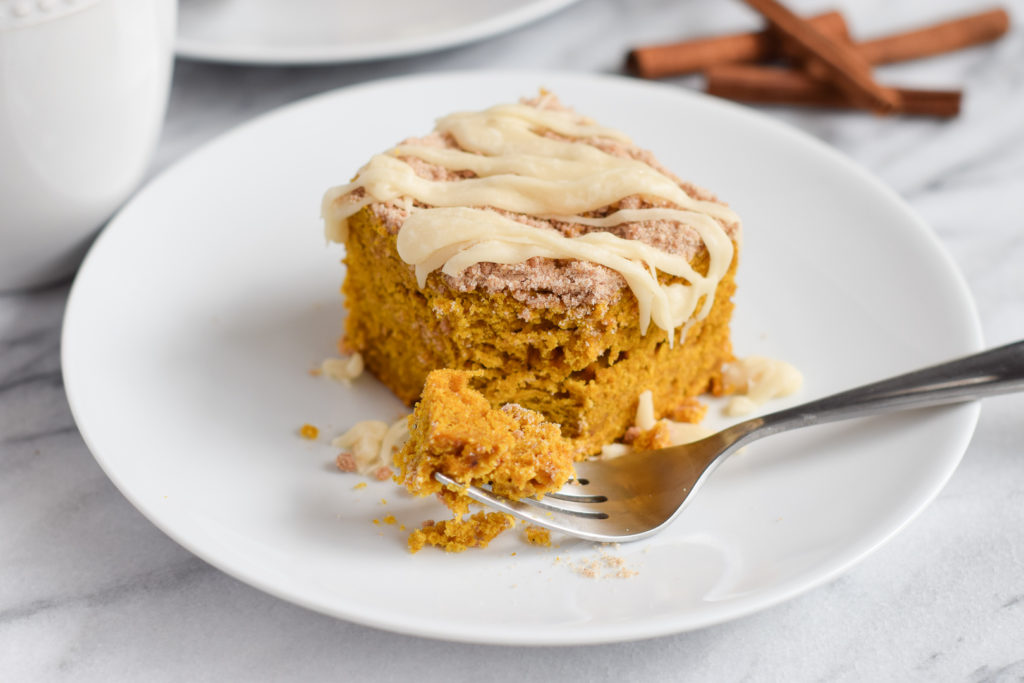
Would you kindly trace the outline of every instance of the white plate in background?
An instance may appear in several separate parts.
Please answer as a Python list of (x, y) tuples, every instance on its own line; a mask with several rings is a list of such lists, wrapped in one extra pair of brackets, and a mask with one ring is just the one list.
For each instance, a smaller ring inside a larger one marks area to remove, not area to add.
[[(266, 592), (328, 614), (397, 632), (472, 642), (515, 644), (599, 643), (662, 635), (725, 621), (778, 603), (832, 578), (890, 538), (940, 492), (965, 450), (978, 415), (973, 404), (811, 428), (758, 442), (723, 466), (680, 520), (651, 540), (608, 549), (562, 538), (555, 549), (530, 547), (509, 532), (486, 549), (450, 555), (429, 548), (410, 556), (398, 526), (372, 523), (391, 513), (408, 528), (445, 513), (434, 500), (412, 500), (389, 481), (354, 490), (358, 478), (337, 472), (327, 440), (360, 419), (394, 419), (404, 408), (374, 378), (362, 377), (349, 388), (306, 372), (333, 352), (342, 319), (340, 246), (325, 245), (318, 215), (323, 189), (348, 180), (371, 154), (431, 129), (433, 118), (460, 109), (481, 108), (549, 88), (577, 109), (630, 134), (682, 177), (711, 188), (737, 210), (746, 222), (734, 327), (735, 351), (788, 359), (806, 374), (805, 388), (787, 405), (980, 349), (979, 326), (965, 284), (935, 237), (897, 196), (833, 149), (751, 110), (667, 86), (604, 76), (511, 72), (473, 72), (394, 79), (332, 92), (283, 108), (237, 128), (184, 159), (144, 188), (107, 227), (83, 265), (69, 300), (63, 337), (63, 370), (69, 402), (84, 438), (101, 466), (129, 500), (168, 535), (210, 563)], [(604, 552), (622, 558), (633, 578), (586, 578), (574, 570)], [(308, 421), (324, 434), (316, 443), (299, 439), (295, 430)], [(724, 425), (713, 406), (709, 423)]]
[(309, 64), (347, 62), (411, 55), (460, 45), (500, 34), (552, 14), (577, 0), (309, 0), (180, 0), (177, 51), (180, 56), (200, 60), (235, 63), (272, 64)]

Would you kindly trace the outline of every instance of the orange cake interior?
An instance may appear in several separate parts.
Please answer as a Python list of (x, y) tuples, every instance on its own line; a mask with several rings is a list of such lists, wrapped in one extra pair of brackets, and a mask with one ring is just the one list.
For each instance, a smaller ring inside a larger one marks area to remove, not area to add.
[(455, 488), (443, 486), (433, 478), (440, 471), (465, 486), (490, 484), (494, 493), (515, 500), (529, 496), (539, 496), (562, 487), (573, 476), (574, 448), (572, 442), (562, 436), (558, 426), (547, 421), (538, 413), (510, 403), (495, 409), (484, 395), (472, 388), (471, 381), (477, 373), (453, 370), (439, 370), (429, 373), (420, 401), (410, 419), (410, 438), (394, 458), (399, 472), (394, 477), (415, 495), (438, 494), (455, 515), (453, 520), (432, 524), (412, 534), (408, 543), (414, 552), (426, 542), (452, 550), (485, 545), (496, 535), (511, 525), (511, 519), (497, 512), (461, 519), (469, 510), (470, 499)]
[(328, 190), (322, 207), (329, 239), (346, 244), (344, 295), (348, 312), (341, 349), (361, 352), (367, 368), (409, 406), (419, 400), (430, 372), (446, 368), (473, 372), (472, 383), (493, 407), (513, 403), (559, 425), (576, 458), (584, 458), (621, 437), (632, 424), (640, 392), (651, 390), (658, 417), (674, 414), (718, 383), (723, 363), (733, 358), (729, 332), (740, 229), (739, 218), (711, 194), (676, 177), (619, 131), (601, 126), (544, 94), (531, 100), (442, 117), (433, 132), (372, 157), (349, 184)]

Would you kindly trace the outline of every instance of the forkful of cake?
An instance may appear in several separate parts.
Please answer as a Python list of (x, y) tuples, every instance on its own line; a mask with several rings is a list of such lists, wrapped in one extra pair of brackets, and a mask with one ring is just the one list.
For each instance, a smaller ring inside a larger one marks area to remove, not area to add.
[(717, 467), (737, 450), (763, 437), (806, 426), (911, 409), (965, 402), (996, 395), (1024, 391), (1024, 340), (884, 380), (738, 423), (698, 441), (665, 449), (635, 452), (615, 459), (576, 462), (574, 478), (556, 491), (514, 499), (501, 494), (508, 491), (506, 474), (485, 485), (466, 485), (467, 478), (433, 471), (432, 478), (442, 487), (529, 523), (580, 538), (601, 542), (624, 542), (644, 539), (665, 528), (683, 512)]

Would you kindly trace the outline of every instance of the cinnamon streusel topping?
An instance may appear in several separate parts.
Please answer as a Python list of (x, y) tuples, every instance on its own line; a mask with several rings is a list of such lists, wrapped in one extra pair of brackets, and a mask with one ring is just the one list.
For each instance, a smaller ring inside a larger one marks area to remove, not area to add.
[[(351, 184), (329, 190), (323, 201), (328, 238), (339, 242), (346, 238), (348, 217), (367, 205), (398, 240), (399, 256), (414, 267), (422, 288), (429, 273), (440, 268), (445, 284), (458, 291), (506, 292), (530, 307), (562, 306), (570, 311), (588, 309), (599, 303), (613, 303), (629, 288), (638, 299), (642, 330), (651, 322), (668, 332), (709, 311), (717, 284), (732, 260), (733, 241), (739, 242), (739, 222), (734, 213), (705, 191), (680, 181), (618, 131), (604, 128), (560, 105), (551, 95), (514, 105), (499, 105), (483, 112), (455, 114), (442, 118), (433, 134), (407, 140), (387, 153), (373, 157)], [(688, 263), (705, 248), (710, 256), (707, 273), (696, 273)], [(687, 284), (661, 284), (658, 272), (683, 279)]]

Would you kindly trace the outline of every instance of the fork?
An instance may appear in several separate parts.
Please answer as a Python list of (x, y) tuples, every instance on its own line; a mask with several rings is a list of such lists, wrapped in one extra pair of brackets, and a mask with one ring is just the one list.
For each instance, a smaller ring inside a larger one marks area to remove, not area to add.
[(494, 494), (485, 487), (464, 486), (440, 473), (434, 475), (439, 482), (458, 488), (478, 502), (537, 525), (580, 538), (602, 542), (624, 542), (644, 539), (663, 529), (680, 514), (715, 469), (729, 456), (756, 439), (801, 427), (883, 413), (962, 402), (1024, 390), (1024, 340), (856, 388), (807, 403), (740, 422), (704, 439), (670, 448), (632, 453), (612, 460), (577, 462), (575, 479), (559, 490), (542, 496), (514, 501)]

